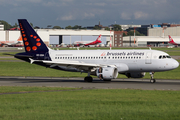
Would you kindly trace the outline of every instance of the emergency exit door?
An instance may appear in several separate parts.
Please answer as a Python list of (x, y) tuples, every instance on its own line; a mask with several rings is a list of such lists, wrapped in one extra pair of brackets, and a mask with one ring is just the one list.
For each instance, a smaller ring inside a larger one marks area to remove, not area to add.
[(145, 63), (147, 64), (151, 64), (151, 58), (152, 54), (153, 53), (149, 52), (145, 54), (147, 55), (146, 56)]

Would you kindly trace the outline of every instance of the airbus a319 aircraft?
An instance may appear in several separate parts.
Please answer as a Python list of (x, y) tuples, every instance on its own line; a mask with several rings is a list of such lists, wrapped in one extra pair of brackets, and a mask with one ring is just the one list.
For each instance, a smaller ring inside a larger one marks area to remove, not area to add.
[(21, 32), (23, 39), (25, 50), (25, 52), (16, 54), (15, 57), (22, 60), (32, 63), (51, 68), (62, 70), (77, 72), (85, 72), (89, 74), (84, 78), (84, 81), (91, 82), (94, 80), (90, 75), (94, 75), (103, 80), (106, 81), (117, 78), (118, 73), (125, 75), (129, 78), (140, 78), (144, 77), (146, 71), (152, 73), (151, 77), (150, 82), (157, 82), (153, 77), (154, 72), (158, 72), (172, 70), (178, 67), (179, 63), (174, 59), (170, 57), (167, 53), (160, 51), (148, 49), (140, 50), (53, 50), (47, 47), (38, 35), (30, 25), (26, 19), (18, 19)]

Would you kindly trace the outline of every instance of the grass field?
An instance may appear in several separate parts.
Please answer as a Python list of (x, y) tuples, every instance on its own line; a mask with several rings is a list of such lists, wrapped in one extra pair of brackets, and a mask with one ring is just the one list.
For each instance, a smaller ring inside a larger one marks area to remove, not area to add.
[[(57, 88), (52, 88), (40, 87), (38, 90), (43, 91), (47, 89), (52, 92), (37, 92), (35, 93), (13, 94), (6, 94), (0, 95), (0, 119), (5, 120), (38, 120), (91, 120), (153, 120), (176, 120), (180, 119), (180, 91), (158, 91), (138, 90), (103, 89), (81, 90), (63, 91), (57, 91), (53, 92), (51, 91)], [(10, 91), (7, 92), (20, 91), (30, 91), (37, 90), (37, 88), (31, 87), (16, 87)], [(1, 86), (0, 91), (3, 89), (12, 89), (10, 88)]]

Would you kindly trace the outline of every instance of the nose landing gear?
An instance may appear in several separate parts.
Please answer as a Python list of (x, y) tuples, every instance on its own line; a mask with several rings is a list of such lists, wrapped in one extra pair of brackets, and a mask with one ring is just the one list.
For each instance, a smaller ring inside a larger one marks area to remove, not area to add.
[(155, 83), (156, 81), (154, 78), (154, 72), (151, 72), (149, 73), (151, 77), (150, 82), (151, 83)]

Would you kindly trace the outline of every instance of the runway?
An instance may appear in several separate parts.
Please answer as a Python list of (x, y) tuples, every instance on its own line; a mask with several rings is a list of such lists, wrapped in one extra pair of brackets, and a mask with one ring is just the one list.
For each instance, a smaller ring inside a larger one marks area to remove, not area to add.
[(97, 79), (94, 79), (94, 81), (92, 83), (84, 82), (83, 78), (51, 78), (33, 77), (0, 77), (0, 86), (38, 86), (57, 87), (67, 87), (78, 88), (105, 89), (133, 89), (152, 90), (180, 90), (180, 80), (156, 80), (156, 83), (149, 83), (151, 82), (147, 79), (117, 79), (113, 80), (110, 82), (105, 82), (101, 80)]

